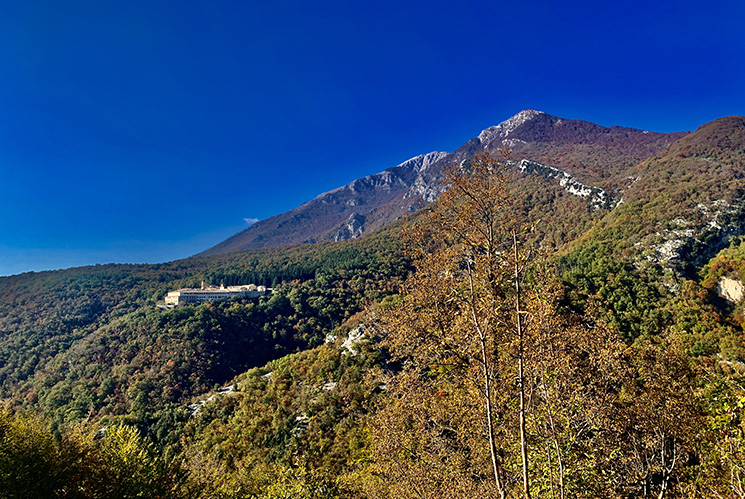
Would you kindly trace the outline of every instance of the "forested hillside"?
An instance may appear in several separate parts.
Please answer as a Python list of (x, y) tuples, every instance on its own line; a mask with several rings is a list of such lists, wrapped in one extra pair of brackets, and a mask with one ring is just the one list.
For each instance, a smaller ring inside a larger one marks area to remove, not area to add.
[[(326, 336), (369, 304), (395, 292), (409, 270), (398, 240), (387, 232), (363, 241), (254, 252), (223, 257), (199, 258), (158, 265), (123, 266), (119, 265), (89, 267), (4, 278), (0, 327), (0, 393), (15, 406), (28, 407), (52, 417), (56, 424), (103, 417), (132, 421), (160, 438), (168, 434), (170, 421), (189, 417), (185, 407), (191, 398), (233, 378), (237, 374), (287, 354), (323, 343)], [(217, 283), (255, 283), (273, 286), (274, 292), (259, 299), (222, 302), (164, 310), (155, 307), (168, 290), (184, 286), (196, 286), (201, 280)]]
[[(745, 119), (736, 117), (711, 122), (635, 166), (627, 182), (605, 186), (614, 201), (600, 205), (556, 180), (567, 179), (549, 166), (522, 168), (516, 158), (479, 153), (447, 169), (448, 189), (435, 204), (411, 218), (357, 240), (198, 258), (151, 266), (101, 266), (2, 278), (0, 389), (6, 405), (0, 417), (0, 497), (399, 498), (417, 497), (602, 498), (744, 497), (745, 318), (745, 225), (742, 221)], [(213, 302), (165, 310), (155, 307), (167, 290), (204, 281), (271, 285), (275, 292), (261, 298)], [(613, 175), (626, 175), (631, 167), (622, 164)]]

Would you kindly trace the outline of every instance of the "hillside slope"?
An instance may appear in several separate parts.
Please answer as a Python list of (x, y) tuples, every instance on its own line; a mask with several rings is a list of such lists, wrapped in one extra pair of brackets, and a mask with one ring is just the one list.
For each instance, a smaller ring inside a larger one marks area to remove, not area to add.
[(614, 247), (648, 262), (663, 264), (678, 271), (690, 271), (702, 265), (729, 244), (731, 237), (745, 235), (745, 117), (731, 115), (705, 124), (673, 144), (662, 154), (649, 158), (630, 170), (629, 187), (621, 192), (620, 205), (605, 216), (586, 237), (577, 241), (578, 246), (593, 240), (613, 241)]
[(287, 246), (295, 244), (345, 240), (355, 238), (380, 226), (375, 223), (385, 213), (386, 205), (406, 193), (422, 174), (446, 157), (448, 153), (434, 152), (418, 156), (385, 171), (356, 180), (345, 186), (322, 194), (310, 201), (289, 211), (258, 222), (198, 255), (206, 256), (250, 249)]
[[(93, 266), (0, 278), (0, 399), (44, 413), (58, 424), (94, 417), (123, 418), (147, 428), (160, 439), (168, 438), (170, 424), (189, 415), (185, 408), (189, 398), (248, 369), (284, 355), (322, 343), (329, 334), (368, 304), (395, 292), (409, 269), (398, 236), (383, 231), (358, 240), (246, 252), (224, 256), (196, 258), (156, 265), (117, 265)], [(169, 289), (196, 285), (200, 282), (257, 283), (275, 287), (272, 294), (257, 299), (231, 300), (165, 310), (155, 307)]]

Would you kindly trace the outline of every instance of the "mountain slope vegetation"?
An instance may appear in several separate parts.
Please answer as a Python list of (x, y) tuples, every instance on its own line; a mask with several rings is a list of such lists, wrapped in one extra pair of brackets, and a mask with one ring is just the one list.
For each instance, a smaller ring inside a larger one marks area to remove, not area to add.
[[(400, 250), (400, 242), (386, 232), (362, 241), (299, 247), (281, 251), (273, 250), (222, 257), (200, 258), (152, 266), (100, 266), (6, 277), (0, 343), (3, 362), (0, 372), (0, 393), (16, 405), (34, 407), (51, 416), (57, 424), (104, 416), (126, 419), (163, 436), (169, 432), (153, 427), (160, 422), (187, 417), (186, 405), (191, 398), (233, 378), (237, 374), (275, 358), (322, 343), (325, 337), (365, 307), (396, 291), (409, 268)], [(254, 300), (218, 302), (163, 311), (155, 306), (168, 289), (195, 285), (202, 280), (231, 284), (251, 282), (275, 286), (273, 294)]]
[[(151, 497), (532, 497), (743, 497), (745, 362), (743, 306), (745, 257), (742, 178), (745, 167), (745, 117), (721, 118), (690, 133), (659, 134), (561, 119), (530, 110), (488, 130), (448, 157), (454, 166), (437, 172), (432, 163), (412, 182), (420, 196), (446, 190), (433, 180), (447, 174), (449, 185), (460, 186), (408, 219), (354, 240), (205, 256), (157, 265), (109, 265), (0, 278), (0, 393), (7, 407), (0, 415), (0, 488), (18, 496), (87, 497), (139, 494)], [(275, 291), (262, 298), (207, 303), (164, 310), (156, 306), (167, 290), (202, 282), (268, 285)], [(55, 476), (44, 491), (32, 490), (26, 476)], [(142, 464), (130, 470), (133, 455)]]

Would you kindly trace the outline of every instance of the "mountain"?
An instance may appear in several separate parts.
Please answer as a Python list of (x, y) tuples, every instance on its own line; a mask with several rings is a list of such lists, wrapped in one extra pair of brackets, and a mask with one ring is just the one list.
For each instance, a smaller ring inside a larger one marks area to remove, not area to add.
[(664, 264), (677, 270), (690, 272), (695, 267), (702, 265), (728, 244), (732, 237), (745, 235), (745, 116), (730, 116), (707, 123), (674, 143), (661, 154), (648, 158), (626, 172), (628, 187), (619, 192), (618, 207), (607, 214), (578, 244), (584, 244), (587, 239), (604, 240), (618, 239), (616, 246), (637, 255), (642, 260)]
[[(561, 305), (535, 322), (548, 334), (530, 364), (537, 375), (530, 418), (543, 417), (548, 390), (556, 390), (562, 434), (540, 434), (541, 428), (553, 432), (549, 423), (529, 425), (531, 452), (544, 454), (547, 441), (575, 431), (586, 436), (561, 446), (566, 465), (603, 484), (622, 483), (625, 491), (587, 492), (566, 497), (641, 497), (655, 478), (639, 479), (639, 444), (659, 459), (668, 440), (682, 457), (668, 482), (688, 486), (706, 476), (706, 493), (672, 493), (679, 498), (730, 494), (732, 471), (742, 469), (743, 440), (745, 343), (745, 117), (733, 116), (712, 121), (689, 133), (661, 134), (558, 118), (536, 111), (525, 111), (475, 137), (454, 152), (425, 155), (330, 192), (277, 218), (263, 229), (267, 242), (291, 241), (300, 229), (319, 243), (251, 250), (151, 265), (105, 265), (0, 277), (0, 425), (11, 445), (0, 445), (0, 490), (25, 490), (48, 476), (65, 476), (55, 493), (17, 493), (25, 497), (60, 497), (142, 477), (147, 497), (362, 497), (359, 487), (401, 484), (408, 498), (411, 480), (382, 480), (372, 438), (419, 434), (389, 432), (423, 415), (446, 458), (472, 446), (443, 446), (455, 431), (471, 431), (474, 422), (451, 408), (475, 408), (468, 390), (444, 388), (454, 369), (423, 369), (407, 380), (434, 381), (412, 405), (392, 391), (405, 363), (385, 364), (393, 358), (371, 334), (391, 330), (368, 325), (398, 310), (423, 332), (452, 331), (439, 320), (463, 294), (448, 285), (440, 309), (412, 300), (412, 290), (425, 279), (408, 279), (417, 265), (405, 251), (401, 232), (407, 221), (386, 223), (435, 199), (442, 189), (443, 166), (452, 163), (465, 166), (473, 153), (510, 148), (504, 180), (511, 195), (499, 208), (530, 221), (534, 229), (523, 236), (551, 261), (551, 281), (534, 297)], [(253, 283), (273, 286), (272, 295), (165, 309), (155, 306), (169, 290), (202, 282)], [(184, 495), (151, 493), (155, 485), (170, 484), (164, 476), (183, 481)], [(549, 476), (550, 460), (534, 460), (535, 477)], [(414, 336), (410, 351), (442, 348)], [(409, 465), (411, 454), (386, 451), (385, 458)], [(432, 413), (446, 415), (447, 425), (430, 425)], [(458, 394), (468, 395), (467, 405), (449, 405)], [(43, 479), (35, 481), (18, 472), (31, 468)], [(122, 440), (121, 423), (137, 426)], [(509, 431), (509, 418), (501, 418), (499, 431)], [(26, 488), (10, 489), (8, 476)], [(401, 415), (381, 426), (385, 414)], [(448, 209), (444, 203), (433, 203), (432, 211)], [(42, 430), (36, 412), (49, 419)], [(571, 479), (571, 488), (590, 483)], [(230, 239), (239, 248), (241, 233)], [(481, 472), (468, 474), (483, 483)], [(442, 358), (451, 363), (451, 347)], [(145, 472), (131, 471), (137, 462)]]
[[(444, 166), (459, 163), (477, 153), (485, 150), (495, 154), (500, 150), (509, 149), (511, 161), (527, 160), (552, 169), (550, 175), (571, 180), (570, 185), (594, 186), (614, 197), (627, 186), (630, 173), (639, 162), (660, 153), (688, 132), (657, 133), (623, 127), (605, 127), (584, 121), (559, 118), (537, 110), (526, 110), (497, 125), (486, 129), (452, 153), (434, 152), (418, 156), (380, 173), (356, 180), (347, 185), (325, 193), (294, 209), (258, 222), (200, 254), (206, 256), (244, 250), (355, 238), (411, 213), (434, 201), (444, 188), (442, 183)], [(522, 168), (536, 169), (523, 164)]]
[(418, 156), (385, 171), (356, 180), (345, 186), (322, 194), (294, 209), (257, 222), (223, 242), (203, 252), (198, 256), (205, 256), (228, 253), (242, 250), (285, 246), (302, 243), (312, 243), (330, 240), (336, 241), (356, 238), (392, 220), (386, 206), (406, 193), (427, 170), (447, 156), (444, 152), (433, 152)]

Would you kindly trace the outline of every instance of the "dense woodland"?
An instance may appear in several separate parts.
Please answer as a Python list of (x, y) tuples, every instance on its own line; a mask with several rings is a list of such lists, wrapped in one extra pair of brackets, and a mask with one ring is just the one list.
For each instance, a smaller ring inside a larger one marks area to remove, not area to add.
[[(528, 498), (745, 497), (745, 356), (743, 304), (725, 299), (717, 289), (723, 278), (745, 282), (745, 240), (738, 235), (742, 151), (688, 137), (664, 156), (646, 161), (638, 169), (683, 179), (661, 195), (651, 190), (661, 179), (631, 186), (623, 204), (597, 209), (536, 177), (520, 174), (489, 155), (479, 155), (448, 173), (450, 188), (431, 209), (358, 240), (190, 259), (159, 265), (108, 265), (0, 278), (0, 397), (0, 497), (348, 498), (469, 497)], [(165, 310), (155, 307), (168, 290), (201, 282), (273, 286), (274, 293), (260, 298), (206, 303)], [(671, 261), (660, 257), (657, 240), (664, 231), (683, 230), (695, 212), (708, 224), (702, 205), (720, 198), (731, 207), (720, 231), (698, 239)]]

